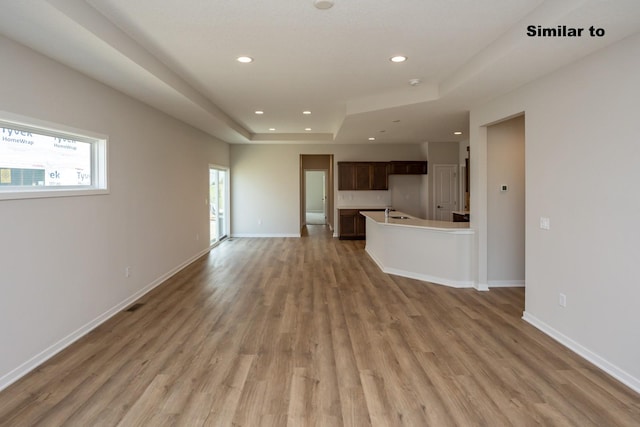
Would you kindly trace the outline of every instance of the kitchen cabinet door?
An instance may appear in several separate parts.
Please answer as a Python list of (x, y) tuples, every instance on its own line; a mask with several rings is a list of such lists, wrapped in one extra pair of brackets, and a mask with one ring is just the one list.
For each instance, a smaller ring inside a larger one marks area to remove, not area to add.
[(357, 216), (360, 216), (358, 210), (348, 209), (340, 209), (339, 212), (339, 239), (354, 239), (358, 237), (358, 233)]
[(371, 177), (371, 181), (370, 190), (388, 190), (388, 180), (390, 165), (388, 162), (372, 162), (370, 168)]
[(427, 174), (427, 161), (391, 161), (391, 174)]
[(359, 162), (354, 164), (355, 180), (355, 190), (371, 190), (371, 164), (367, 162)]
[(355, 175), (355, 163), (345, 162), (338, 162), (338, 190), (356, 190)]
[(388, 178), (390, 167), (389, 162), (338, 162), (338, 177), (339, 181), (338, 190), (342, 191), (349, 190), (367, 191), (374, 190), (388, 190)]

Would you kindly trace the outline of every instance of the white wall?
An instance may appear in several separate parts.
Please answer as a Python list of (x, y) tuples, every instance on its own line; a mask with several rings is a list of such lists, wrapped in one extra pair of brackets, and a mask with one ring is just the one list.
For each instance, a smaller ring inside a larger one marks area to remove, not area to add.
[[(487, 132), (487, 206), (488, 212), (487, 217), (488, 285), (493, 286), (503, 286), (524, 285), (525, 275), (525, 170), (524, 166), (525, 134), (525, 116), (520, 116), (488, 127)], [(500, 190), (502, 185), (507, 185), (508, 190), (504, 192)]]
[(353, 192), (354, 199), (342, 201), (337, 191), (337, 162), (346, 161), (424, 160), (420, 146), (415, 144), (319, 145), (292, 144), (288, 145), (245, 145), (235, 144), (230, 146), (232, 194), (232, 235), (237, 236), (300, 236), (300, 228), (299, 210), (300, 204), (300, 154), (334, 154), (334, 190), (336, 207), (348, 204), (369, 203), (382, 202), (389, 192)]
[[(525, 112), (526, 222), (526, 319), (640, 391), (640, 325), (638, 265), (640, 258), (640, 230), (637, 226), (640, 198), (636, 187), (640, 179), (640, 121), (637, 116), (640, 92), (640, 35), (635, 35), (489, 103), (474, 107), (471, 112), (471, 224), (478, 234), (477, 281), (479, 287), (487, 281), (487, 130), (485, 125)], [(541, 216), (550, 218), (551, 228), (547, 231), (538, 228)], [(558, 303), (559, 293), (567, 295), (567, 305), (564, 309)]]
[[(110, 195), (0, 201), (0, 359), (0, 389), (130, 301), (133, 296), (156, 284), (166, 275), (208, 249), (208, 164), (229, 165), (228, 145), (214, 140), (209, 136), (7, 39), (0, 36), (0, 55), (7, 59), (0, 68), (0, 110), (103, 134), (109, 137), (109, 172)], [(125, 266), (131, 266), (131, 277), (124, 278)]]
[(391, 198), (391, 206), (397, 210), (419, 218), (426, 218), (426, 212), (423, 201), (424, 197), (423, 179), (423, 175), (389, 175), (389, 186)]

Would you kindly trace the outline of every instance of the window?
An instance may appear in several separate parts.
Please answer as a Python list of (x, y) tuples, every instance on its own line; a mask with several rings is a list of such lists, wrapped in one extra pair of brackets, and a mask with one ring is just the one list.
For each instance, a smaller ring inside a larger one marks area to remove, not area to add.
[(0, 112), (0, 199), (10, 199), (103, 194), (108, 192), (106, 170), (106, 153), (107, 137), (88, 132)]

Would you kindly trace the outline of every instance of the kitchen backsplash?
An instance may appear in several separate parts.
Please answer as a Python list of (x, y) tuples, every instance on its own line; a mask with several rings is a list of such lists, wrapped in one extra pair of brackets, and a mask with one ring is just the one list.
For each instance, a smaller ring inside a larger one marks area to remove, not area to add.
[(338, 191), (336, 207), (383, 207), (390, 206), (391, 202), (391, 191)]

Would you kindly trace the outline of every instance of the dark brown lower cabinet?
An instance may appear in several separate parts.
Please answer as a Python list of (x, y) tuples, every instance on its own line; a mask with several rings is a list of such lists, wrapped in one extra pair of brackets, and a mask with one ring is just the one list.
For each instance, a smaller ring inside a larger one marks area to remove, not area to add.
[(344, 240), (362, 240), (366, 239), (366, 218), (359, 212), (364, 210), (371, 211), (384, 211), (384, 209), (339, 209), (339, 239)]
[(469, 213), (459, 213), (455, 212), (451, 215), (453, 215), (453, 222), (468, 222), (470, 221), (469, 217)]

